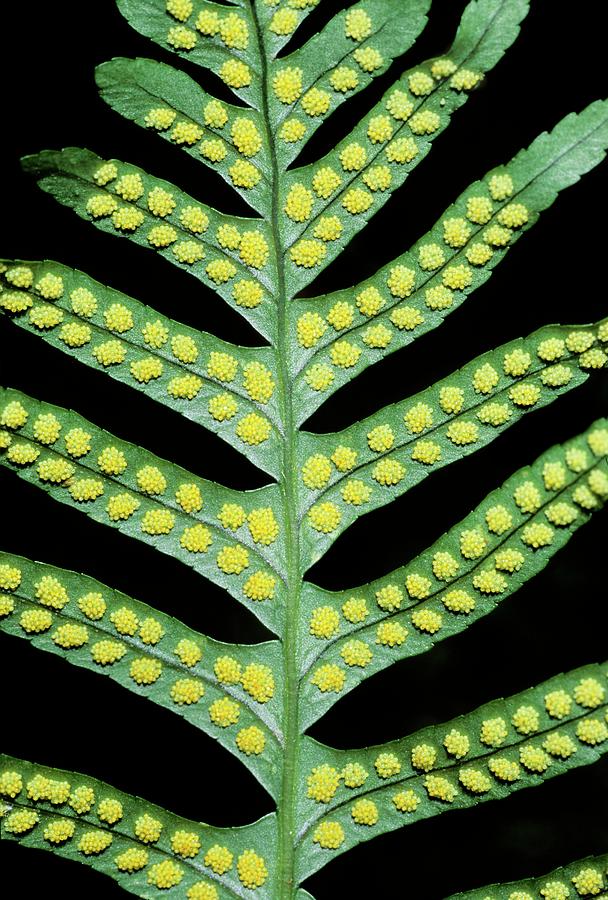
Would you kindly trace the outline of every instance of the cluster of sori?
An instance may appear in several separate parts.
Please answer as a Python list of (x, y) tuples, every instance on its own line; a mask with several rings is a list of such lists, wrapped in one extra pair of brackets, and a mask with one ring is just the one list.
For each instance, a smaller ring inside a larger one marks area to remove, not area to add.
[[(91, 184), (103, 188), (103, 192), (87, 193), (85, 207), (86, 214), (95, 221), (108, 220), (117, 232), (133, 234), (145, 225), (147, 243), (156, 250), (166, 251), (170, 248), (176, 263), (192, 267), (206, 258), (208, 249), (214, 257), (201, 268), (201, 274), (215, 286), (231, 283), (233, 301), (246, 308), (255, 308), (264, 297), (264, 292), (255, 275), (267, 265), (270, 253), (268, 241), (258, 226), (243, 232), (239, 228), (243, 221), (222, 215), (209, 208), (197, 204), (185, 195), (136, 168), (122, 163), (104, 162), (91, 173)], [(233, 281), (238, 274), (250, 276), (237, 282)]]
[[(484, 267), (493, 262), (496, 253), (504, 253), (518, 233), (532, 222), (530, 211), (524, 204), (510, 199), (517, 191), (510, 174), (502, 172), (473, 187), (445, 214), (427, 238), (422, 239), (415, 248), (359, 287), (339, 294), (323, 312), (307, 310), (296, 321), (297, 342), (307, 351), (310, 364), (305, 373), (305, 381), (313, 391), (326, 391), (334, 380), (336, 369), (353, 369), (359, 362), (366, 363), (374, 358), (369, 351), (385, 351), (399, 333), (403, 335), (437, 323), (451, 309), (458, 305), (475, 287), (475, 269)], [(343, 231), (339, 216), (316, 216), (315, 234), (325, 241), (330, 233), (338, 238)], [(361, 169), (367, 164), (367, 151), (360, 144), (351, 144), (339, 154), (343, 169), (353, 164), (355, 154)], [(331, 179), (332, 191), (323, 190), (328, 197), (342, 185), (342, 177), (334, 170), (324, 167), (313, 178), (313, 190), (327, 179)], [(306, 209), (308, 219), (313, 213), (312, 193), (301, 184), (290, 189), (297, 197), (302, 190), (311, 202)], [(360, 342), (344, 339), (350, 332), (356, 333)], [(390, 172), (387, 167), (387, 188), (390, 184)]]
[[(392, 406), (363, 422), (336, 435), (334, 448), (322, 453), (317, 452), (305, 459), (301, 469), (301, 479), (307, 491), (303, 501), (310, 527), (321, 534), (329, 535), (353, 519), (353, 507), (388, 502), (387, 489), (401, 493), (406, 484), (418, 483), (432, 467), (442, 466), (453, 457), (455, 450), (465, 453), (488, 442), (499, 429), (507, 427), (514, 418), (550, 401), (560, 391), (576, 385), (580, 379), (580, 370), (587, 372), (604, 368), (608, 360), (604, 344), (608, 339), (608, 321), (595, 328), (575, 329), (562, 328), (542, 330), (529, 338), (488, 354), (484, 361), (477, 360), (412, 399)], [(310, 438), (308, 446), (319, 445), (319, 438)], [(325, 447), (331, 438), (322, 438)]]
[(474, 611), (476, 616), (491, 611), (497, 602), (518, 588), (523, 574), (532, 574), (563, 541), (563, 534), (574, 530), (593, 512), (601, 508), (608, 499), (608, 428), (599, 423), (584, 436), (546, 454), (534, 466), (514, 475), (500, 490), (490, 495), (476, 510), (412, 563), (354, 593), (325, 594), (326, 603), (312, 608), (307, 629), (320, 648), (313, 655), (324, 660), (311, 674), (311, 682), (320, 692), (339, 692), (363, 678), (363, 670), (375, 661), (382, 666), (390, 656), (416, 653), (443, 636), (442, 630), (449, 634)]
[[(27, 326), (46, 335), (55, 333), (61, 345), (76, 352), (89, 363), (112, 369), (120, 377), (143, 390), (150, 384), (156, 392), (161, 384), (168, 403), (179, 401), (196, 406), (210, 427), (217, 431), (221, 426), (233, 429), (235, 441), (254, 447), (268, 440), (274, 430), (270, 420), (253, 409), (267, 410), (275, 392), (275, 382), (270, 368), (258, 359), (260, 351), (247, 351), (222, 344), (157, 314), (134, 299), (101, 286), (83, 274), (57, 264), (0, 264), (0, 307), (15, 317), (23, 317)], [(238, 297), (248, 303), (253, 282), (240, 281), (235, 286)]]
[(201, 107), (200, 114), (195, 117), (188, 117), (172, 108), (169, 104), (149, 108), (143, 119), (143, 124), (148, 128), (162, 134), (170, 141), (186, 150), (197, 153), (208, 163), (217, 167), (235, 187), (248, 191), (256, 187), (262, 181), (263, 175), (252, 160), (263, 150), (263, 127), (258, 126), (258, 114), (251, 110), (246, 111), (226, 104), (216, 99), (208, 99)]
[[(438, 111), (441, 106), (435, 95), (440, 87), (460, 92), (472, 89), (481, 80), (481, 75), (457, 67), (449, 59), (441, 59), (410, 72), (387, 95), (382, 103), (358, 126), (353, 135), (319, 162), (295, 172), (282, 208), (288, 220), (288, 234), (305, 233), (290, 249), (290, 260), (300, 268), (315, 268), (327, 257), (327, 243), (339, 240), (343, 231), (352, 232), (353, 220), (385, 202), (385, 194), (399, 185), (426, 144), (448, 123), (448, 112), (443, 119)], [(272, 81), (277, 100), (290, 107), (297, 103), (306, 116), (322, 117), (348, 92), (359, 87), (358, 70), (369, 73), (384, 66), (384, 60), (378, 51), (368, 46), (353, 51), (355, 67), (343, 64), (328, 75), (328, 90), (313, 87), (304, 92), (302, 70), (292, 66), (279, 70)], [(345, 26), (350, 36), (372, 34), (372, 23), (366, 13), (360, 10), (346, 15)], [(291, 143), (306, 135), (306, 125), (293, 115), (282, 124), (278, 137)], [(474, 255), (475, 264), (481, 264), (479, 250)]]
[(208, 730), (224, 729), (222, 741), (247, 756), (263, 754), (268, 737), (258, 717), (261, 706), (270, 702), (275, 695), (275, 680), (271, 666), (250, 661), (251, 655), (243, 657), (243, 649), (218, 645), (167, 617), (99, 584), (74, 584), (67, 575), (44, 565), (6, 558), (0, 564), (0, 622), (10, 624), (9, 619), (16, 619), (15, 625), (25, 636), (36, 639), (39, 646), (77, 658), (81, 664), (102, 669), (126, 685), (145, 689), (155, 684), (151, 697), (159, 704), (186, 712), (191, 707), (205, 705), (204, 713), (195, 712), (195, 717)]
[[(121, 526), (133, 519), (138, 521), (142, 540), (176, 534), (170, 551), (184, 558), (184, 553), (205, 558), (212, 547), (214, 562), (209, 561), (211, 578), (224, 578), (227, 588), (257, 602), (274, 598), (277, 579), (265, 568), (252, 571), (254, 563), (265, 563), (269, 549), (279, 537), (280, 527), (270, 506), (252, 506), (247, 512), (239, 503), (217, 502), (216, 486), (198, 479), (186, 480), (189, 473), (123, 442), (110, 443), (107, 433), (66, 411), (39, 404), (30, 416), (28, 398), (19, 395), (21, 399), (9, 399), (0, 411), (0, 451), (8, 462), (20, 470), (36, 465), (34, 478), (48, 488), (67, 492), (66, 501), (89, 507), (104, 521)], [(144, 454), (151, 462), (144, 462)]]
[(237, 886), (253, 890), (262, 886), (269, 877), (265, 859), (252, 848), (243, 849), (238, 855), (223, 843), (226, 836), (218, 832), (213, 836), (220, 842), (214, 842), (207, 829), (187, 820), (180, 820), (155, 807), (148, 807), (140, 800), (126, 796), (101, 783), (79, 776), (72, 783), (59, 773), (15, 762), (15, 766), (0, 772), (0, 815), (4, 831), (16, 839), (34, 834), (53, 847), (71, 849), (95, 864), (95, 860), (111, 856), (116, 877), (128, 877), (143, 872), (148, 885), (163, 891), (181, 885), (186, 900), (218, 900), (224, 877), (231, 878), (231, 870), (236, 869)]
[(553, 872), (550, 875), (513, 884), (497, 885), (489, 889), (485, 888), (456, 895), (463, 900), (542, 900), (573, 900), (577, 897), (585, 898), (603, 896), (608, 888), (608, 860), (604, 857), (593, 857), (570, 865)]
[[(445, 808), (456, 801), (460, 804), (503, 793), (505, 788), (522, 786), (531, 776), (550, 777), (554, 765), (563, 770), (564, 764), (608, 740), (606, 697), (608, 671), (596, 668), (561, 676), (533, 691), (504, 700), (450, 723), (380, 749), (340, 753), (346, 764), (322, 763), (312, 768), (302, 789), (313, 814), (308, 830), (310, 840), (325, 849), (338, 849), (349, 835), (350, 842), (360, 841), (351, 826), (397, 828), (404, 813), (424, 817), (430, 809)], [(315, 823), (324, 814), (324, 806), (331, 816)]]

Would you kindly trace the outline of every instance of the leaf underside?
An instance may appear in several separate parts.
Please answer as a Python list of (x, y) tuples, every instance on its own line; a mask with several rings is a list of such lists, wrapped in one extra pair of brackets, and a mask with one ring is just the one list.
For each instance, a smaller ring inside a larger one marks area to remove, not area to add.
[[(411, 47), (425, 26), (430, 0), (360, 0), (331, 18), (295, 51), (289, 41), (320, 0), (116, 0), (132, 28), (190, 65), (189, 74), (164, 61), (116, 58), (97, 67), (97, 87), (108, 106), (146, 132), (216, 173), (248, 204), (248, 215), (231, 216), (127, 160), (102, 158), (87, 148), (48, 150), (24, 159), (24, 169), (55, 199), (100, 230), (152, 251), (216, 293), (257, 331), (260, 346), (242, 347), (162, 315), (152, 307), (57, 261), (0, 260), (0, 308), (15, 324), (76, 360), (144, 394), (219, 437), (268, 476), (268, 485), (247, 492), (209, 481), (103, 429), (95, 412), (67, 410), (9, 387), (0, 389), (0, 462), (5, 469), (93, 519), (180, 561), (244, 606), (270, 630), (272, 639), (256, 645), (220, 643), (86, 575), (0, 552), (0, 631), (101, 675), (179, 715), (239, 758), (273, 799), (277, 811), (246, 827), (221, 829), (186, 820), (91, 778), (4, 756), (0, 760), (0, 837), (92, 865), (138, 897), (311, 899), (301, 882), (358, 843), (430, 816), (496, 799), (595, 760), (608, 748), (606, 664), (589, 665), (386, 745), (345, 751), (321, 745), (305, 731), (359, 683), (406, 657), (422, 654), (492, 611), (544, 568), (579, 528), (603, 509), (608, 495), (608, 422), (605, 418), (518, 470), (419, 556), (368, 584), (331, 592), (304, 576), (363, 514), (384, 507), (437, 470), (485, 447), (511, 426), (607, 369), (608, 318), (590, 324), (552, 325), (488, 351), (434, 384), (336, 432), (316, 434), (301, 427), (327, 399), (377, 362), (437, 327), (478, 288), (560, 194), (603, 160), (608, 146), (608, 100), (571, 114), (511, 159), (471, 184), (425, 235), (359, 284), (316, 297), (311, 286), (407, 179), (518, 36), (528, 0), (471, 0), (448, 52), (403, 71), (377, 103), (366, 102), (366, 89)], [(536, 896), (602, 895), (607, 889), (605, 857), (574, 863), (543, 878), (456, 895), (470, 898)], [(302, 165), (300, 155), (318, 129), (344, 103), (357, 113), (355, 125), (324, 157)], [(210, 71), (234, 104), (197, 84), (196, 66)]]

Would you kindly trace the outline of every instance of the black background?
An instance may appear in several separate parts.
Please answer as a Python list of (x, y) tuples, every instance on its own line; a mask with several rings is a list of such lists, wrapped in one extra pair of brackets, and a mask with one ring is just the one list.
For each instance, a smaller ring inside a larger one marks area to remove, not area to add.
[[(246, 213), (247, 209), (213, 173), (109, 111), (96, 95), (92, 66), (115, 55), (170, 57), (128, 28), (110, 0), (9, 5), (2, 10), (0, 136), (3, 256), (51, 259), (72, 265), (188, 324), (208, 329), (229, 340), (256, 344), (255, 333), (217, 297), (149, 252), (95, 231), (41, 192), (20, 173), (19, 156), (47, 147), (78, 145), (137, 163), (225, 211)], [(182, 721), (108, 681), (32, 649), (27, 643), (2, 636), (2, 745), (8, 753), (91, 774), (189, 817), (220, 825), (242, 824), (271, 809), (270, 800), (239, 762)], [(464, 712), (496, 696), (513, 693), (565, 669), (606, 658), (606, 517), (596, 516), (542, 574), (488, 618), (424, 656), (397, 664), (340, 702), (311, 733), (344, 748), (387, 740)], [(471, 181), (507, 159), (566, 114), (608, 93), (604, 32), (596, 3), (565, 4), (536, 0), (519, 41), (436, 144), (430, 156), (337, 263), (319, 278), (313, 293), (358, 281), (411, 245)], [(376, 366), (338, 394), (307, 424), (310, 429), (333, 430), (436, 381), (479, 353), (548, 322), (582, 323), (606, 316), (606, 206), (608, 167), (603, 165), (566, 193), (509, 255), (492, 279), (439, 329)], [(604, 761), (503, 801), (435, 818), (371, 842), (337, 860), (306, 884), (317, 899), (402, 895), (432, 900), (489, 882), (544, 873), (561, 862), (608, 850), (608, 760)], [(549, 408), (532, 414), (485, 450), (440, 472), (393, 505), (359, 520), (310, 575), (322, 585), (335, 588), (355, 585), (407, 561), (458, 520), (516, 468), (533, 460), (548, 444), (570, 437), (608, 410), (608, 377), (597, 377)], [(266, 632), (236, 602), (174, 561), (93, 522), (0, 469), (2, 548), (87, 573), (220, 639), (258, 641)], [(264, 484), (264, 477), (222, 442), (135, 392), (69, 359), (3, 319), (0, 323), (1, 381), (78, 411), (104, 427), (200, 474), (240, 488)], [(23, 879), (6, 897), (34, 897), (51, 887), (64, 900), (125, 897), (120, 887), (92, 871), (12, 844), (2, 844), (2, 880)], [(427, 30), (405, 60), (406, 66), (446, 50), (465, 2), (436, 0)], [(404, 68), (403, 60), (359, 99), (358, 113), (348, 103), (320, 132), (305, 154), (309, 161), (331, 146)], [(316, 30), (330, 11), (350, 4), (324, 0), (302, 32)], [(188, 70), (213, 92), (224, 94), (216, 78), (193, 68)]]

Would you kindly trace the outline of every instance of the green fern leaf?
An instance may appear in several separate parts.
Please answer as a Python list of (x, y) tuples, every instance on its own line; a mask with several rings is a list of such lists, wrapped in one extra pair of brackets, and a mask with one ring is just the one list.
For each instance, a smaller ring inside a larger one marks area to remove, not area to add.
[[(121, 116), (166, 141), (177, 162), (181, 151), (219, 175), (252, 212), (231, 216), (205, 203), (205, 181), (193, 196), (156, 174), (83, 148), (43, 151), (24, 160), (24, 167), (45, 191), (103, 233), (129, 239), (135, 261), (144, 247), (222, 298), (265, 342), (245, 348), (180, 323), (58, 261), (0, 260), (0, 308), (18, 327), (97, 371), (137, 390), (218, 436), (272, 479), (257, 490), (236, 490), (200, 477), (140, 447), (135, 426), (123, 440), (81, 415), (10, 388), (0, 388), (0, 462), (5, 470), (66, 505), (181, 562), (246, 607), (272, 632), (272, 639), (254, 645), (221, 643), (87, 576), (12, 553), (0, 553), (0, 630), (88, 671), (106, 675), (133, 693), (178, 714), (233, 754), (267, 791), (276, 810), (245, 827), (222, 829), (183, 819), (86, 776), (51, 769), (6, 755), (0, 758), (0, 837), (90, 865), (136, 896), (148, 898), (312, 900), (302, 882), (357, 843), (452, 809), (476, 806), (593, 762), (608, 750), (606, 665), (589, 665), (386, 745), (344, 751), (319, 743), (306, 731), (340, 699), (370, 676), (465, 630), (541, 571), (608, 499), (608, 421), (604, 418), (515, 473), (418, 557), (365, 585), (329, 592), (304, 576), (357, 519), (388, 504), (443, 466), (461, 460), (590, 378), (605, 379), (608, 357), (608, 319), (577, 326), (554, 324), (490, 350), (426, 389), (333, 433), (312, 433), (301, 426), (324, 401), (370, 366), (438, 326), (478, 288), (560, 194), (604, 159), (608, 145), (608, 101), (596, 101), (469, 186), (415, 245), (354, 286), (311, 298), (302, 294), (399, 189), (512, 44), (528, 11), (528, 0), (470, 0), (449, 50), (392, 77), (388, 68), (410, 48), (426, 24), (430, 0), (358, 0), (292, 48), (291, 41), (320, 0), (116, 0), (130, 26), (191, 67), (189, 74), (164, 61), (116, 58), (96, 68), (100, 97)], [(607, 890), (605, 858), (573, 864), (544, 878), (488, 890), (500, 897), (601, 895)], [(356, 124), (320, 160), (313, 157), (311, 138), (346, 103)], [(381, 75), (389, 86), (379, 101), (363, 102)], [(205, 85), (198, 85), (196, 67), (213, 73)], [(486, 898), (486, 888), (460, 896)]]
[(507, 900), (514, 897), (518, 900), (526, 900), (539, 894), (546, 900), (566, 900), (571, 896), (573, 888), (579, 896), (605, 896), (605, 890), (608, 886), (607, 880), (608, 872), (608, 856), (604, 855), (580, 860), (554, 870), (546, 876), (524, 880), (507, 884), (492, 885), (487, 887), (454, 895), (447, 899), (466, 898), (470, 900), (484, 900), (488, 895), (488, 891), (492, 892), (491, 896), (497, 900)]

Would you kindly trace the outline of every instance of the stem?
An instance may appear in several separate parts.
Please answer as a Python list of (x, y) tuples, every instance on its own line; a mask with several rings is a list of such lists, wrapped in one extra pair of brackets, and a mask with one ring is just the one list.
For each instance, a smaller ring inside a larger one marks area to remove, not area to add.
[(296, 453), (296, 430), (291, 392), (290, 363), (291, 358), (288, 325), (287, 305), (290, 299), (287, 295), (284, 260), (284, 249), (280, 237), (280, 189), (281, 173), (277, 162), (276, 147), (270, 121), (268, 98), (268, 69), (266, 49), (255, 3), (251, 3), (251, 10), (257, 36), (261, 64), (262, 108), (272, 165), (272, 206), (270, 219), (277, 269), (277, 333), (275, 347), (278, 397), (283, 436), (282, 468), (279, 483), (283, 503), (286, 556), (286, 600), (283, 641), (284, 706), (283, 715), (284, 752), (281, 789), (279, 793), (277, 813), (278, 829), (278, 872), (275, 891), (276, 900), (288, 900), (295, 897), (297, 886), (295, 882), (295, 793), (297, 785), (297, 768), (299, 748), (299, 676), (297, 662), (299, 611), (301, 588), (299, 526), (297, 514)]

